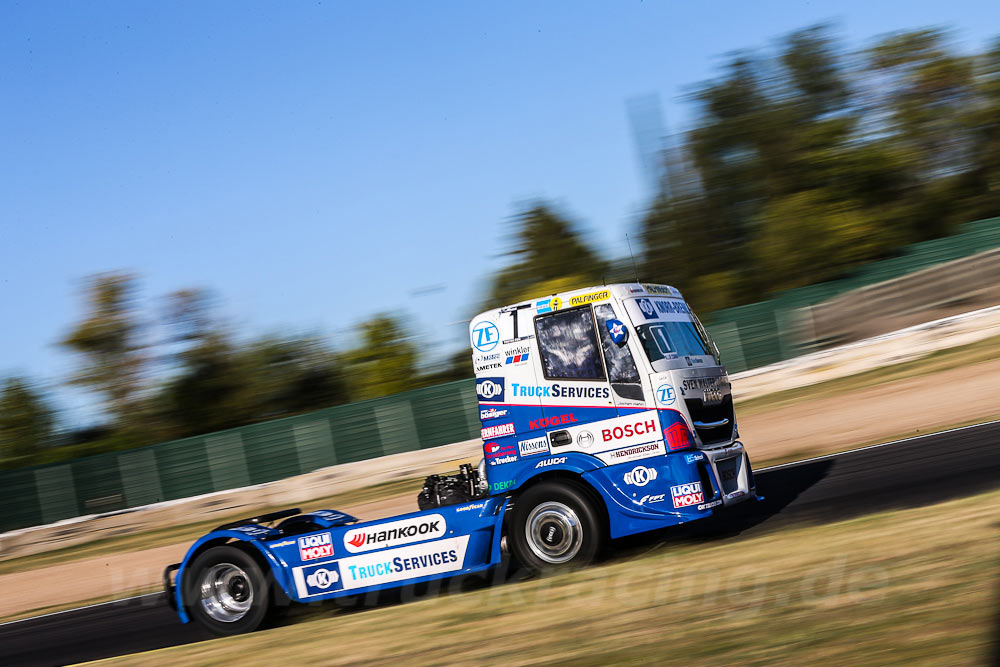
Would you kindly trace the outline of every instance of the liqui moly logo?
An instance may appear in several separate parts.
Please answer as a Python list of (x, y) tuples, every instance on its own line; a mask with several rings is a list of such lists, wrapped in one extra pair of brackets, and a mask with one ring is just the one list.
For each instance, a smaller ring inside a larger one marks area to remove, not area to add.
[(297, 541), (301, 560), (305, 561), (334, 556), (333, 548), (332, 544), (331, 533), (327, 532), (321, 534), (299, 537)]
[(678, 508), (687, 507), (704, 503), (704, 496), (700, 482), (692, 482), (675, 486), (671, 486), (670, 490), (673, 503), (673, 507)]

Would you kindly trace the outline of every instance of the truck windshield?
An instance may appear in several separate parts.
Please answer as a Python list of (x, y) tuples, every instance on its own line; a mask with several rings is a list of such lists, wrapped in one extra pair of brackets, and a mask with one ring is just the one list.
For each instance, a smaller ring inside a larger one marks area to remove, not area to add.
[(711, 348), (699, 333), (693, 322), (687, 321), (666, 321), (640, 325), (635, 328), (650, 362), (687, 356), (712, 355)]

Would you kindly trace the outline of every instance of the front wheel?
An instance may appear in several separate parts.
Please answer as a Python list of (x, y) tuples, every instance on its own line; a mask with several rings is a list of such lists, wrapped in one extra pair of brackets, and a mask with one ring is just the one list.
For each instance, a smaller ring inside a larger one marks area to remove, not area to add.
[(254, 559), (242, 550), (228, 546), (219, 546), (208, 549), (197, 557), (184, 577), (185, 589), (183, 598), (192, 618), (215, 634), (228, 635), (250, 632), (258, 627), (265, 619), (270, 605), (270, 588), (263, 573)]
[(525, 567), (534, 572), (564, 569), (587, 564), (597, 558), (604, 544), (605, 538), (602, 522), (585, 492), (570, 483), (544, 482), (528, 489), (516, 499), (510, 533), (512, 549), (518, 561)]

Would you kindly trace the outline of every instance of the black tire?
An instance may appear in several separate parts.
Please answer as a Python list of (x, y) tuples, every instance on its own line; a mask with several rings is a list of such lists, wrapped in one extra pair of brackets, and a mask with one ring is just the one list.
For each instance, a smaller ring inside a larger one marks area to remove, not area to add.
[(602, 521), (587, 493), (576, 485), (568, 482), (543, 482), (528, 489), (516, 498), (509, 534), (513, 554), (523, 567), (533, 573), (569, 569), (589, 564), (600, 556), (606, 541), (606, 532)]
[(267, 617), (271, 602), (271, 593), (269, 581), (255, 560), (243, 550), (229, 546), (217, 546), (209, 549), (197, 556), (183, 577), (183, 600), (191, 618), (213, 633), (219, 635), (233, 635), (252, 631), (259, 627)]

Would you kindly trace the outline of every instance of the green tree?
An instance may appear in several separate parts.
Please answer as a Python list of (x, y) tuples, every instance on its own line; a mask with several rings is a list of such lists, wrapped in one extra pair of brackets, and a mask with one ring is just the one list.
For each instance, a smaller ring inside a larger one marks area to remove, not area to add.
[(235, 427), (263, 420), (295, 415), (345, 402), (346, 390), (339, 359), (323, 340), (312, 337), (264, 337), (241, 344), (234, 341), (234, 336), (213, 314), (212, 300), (204, 289), (188, 289), (174, 292), (167, 299), (165, 319), (171, 334), (168, 341), (173, 348), (173, 373), (161, 390), (157, 401), (160, 411), (174, 436), (178, 437)]
[(494, 277), (488, 302), (483, 305), (484, 309), (508, 304), (549, 293), (552, 285), (558, 286), (559, 290), (579, 288), (601, 283), (608, 270), (608, 264), (583, 242), (570, 221), (556, 212), (548, 204), (536, 203), (527, 207), (513, 219), (513, 246), (508, 255), (513, 261)]
[(417, 353), (416, 348), (401, 322), (387, 314), (380, 314), (361, 324), (361, 345), (345, 355), (351, 378), (351, 400), (375, 398), (401, 392), (416, 387), (417, 365)]
[(971, 220), (1000, 216), (1000, 39), (997, 39), (991, 49), (977, 59), (975, 63), (975, 87), (977, 103), (965, 108), (964, 121), (970, 135), (970, 158), (971, 165), (962, 185), (964, 218)]
[(86, 286), (87, 311), (84, 317), (59, 344), (82, 356), (82, 365), (68, 382), (97, 392), (103, 396), (105, 409), (119, 428), (126, 428), (137, 424), (133, 417), (143, 385), (148, 350), (140, 338), (140, 324), (134, 300), (137, 279), (126, 273), (107, 273), (91, 277)]
[(0, 395), (0, 458), (28, 457), (39, 452), (52, 443), (54, 417), (52, 411), (40, 394), (24, 378), (12, 377), (6, 380)]
[(931, 29), (894, 34), (880, 41), (868, 51), (868, 74), (879, 80), (876, 109), (888, 121), (876, 130), (887, 135), (902, 157), (900, 163), (912, 186), (906, 194), (911, 204), (908, 211), (912, 240), (930, 239), (948, 233), (955, 223), (962, 221), (956, 203), (962, 198), (960, 189), (971, 166), (973, 135), (968, 131), (966, 109), (976, 107), (973, 62), (971, 58), (956, 54), (944, 30)]
[(875, 249), (881, 246), (878, 226), (858, 207), (837, 199), (820, 190), (796, 193), (773, 201), (766, 207), (761, 216), (759, 229), (755, 235), (750, 248), (755, 264), (775, 290), (783, 290), (832, 279), (847, 268), (872, 255)]

